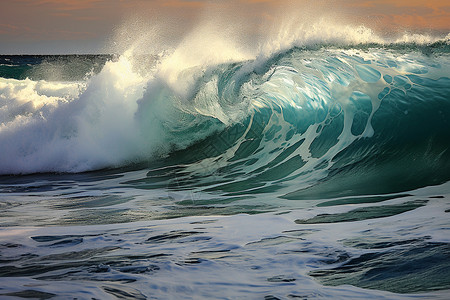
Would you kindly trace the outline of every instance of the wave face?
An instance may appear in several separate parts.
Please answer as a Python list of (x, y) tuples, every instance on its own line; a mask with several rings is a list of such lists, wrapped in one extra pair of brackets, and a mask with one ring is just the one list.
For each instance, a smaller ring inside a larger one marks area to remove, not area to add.
[[(449, 179), (450, 153), (449, 149), (450, 77), (447, 42), (438, 42), (430, 46), (407, 44), (386, 46), (376, 45), (338, 47), (294, 48), (257, 59), (173, 69), (176, 53), (168, 57), (133, 59), (126, 54), (113, 61), (107, 61), (100, 72), (86, 80), (66, 81), (0, 79), (1, 118), (0, 137), (0, 174), (56, 172), (77, 172), (144, 164), (164, 158), (166, 163), (185, 165), (187, 177), (197, 176), (212, 185), (211, 189), (228, 192), (251, 193), (267, 190), (283, 190), (287, 199), (322, 196), (331, 193), (344, 196), (351, 191), (366, 194), (407, 190), (415, 187), (441, 183)], [(320, 189), (313, 188), (320, 181)]]
[[(240, 71), (246, 65), (236, 65), (234, 70), (229, 67), (218, 75), (217, 90), (222, 99), (241, 98), (240, 103), (248, 102), (248, 113), (240, 122), (226, 128), (194, 146), (180, 156), (196, 154), (192, 161), (196, 162), (189, 170), (203, 174), (214, 174), (219, 183), (211, 189), (240, 194), (279, 190), (285, 191), (287, 199), (309, 198), (397, 192), (446, 181), (450, 178), (447, 170), (450, 165), (449, 140), (450, 87), (446, 56), (431, 57), (416, 53), (401, 54), (390, 50), (304, 50), (295, 48), (271, 59), (260, 69), (255, 70), (241, 83)], [(221, 91), (232, 93), (234, 88), (235, 98)], [(291, 192), (293, 185), (297, 190)]]

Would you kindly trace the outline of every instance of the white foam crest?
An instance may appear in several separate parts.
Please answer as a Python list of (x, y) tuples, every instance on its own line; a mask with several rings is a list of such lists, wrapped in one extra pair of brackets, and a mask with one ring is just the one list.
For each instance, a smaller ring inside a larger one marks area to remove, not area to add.
[(25, 102), (26, 110), (18, 110), (12, 121), (3, 125), (0, 132), (0, 173), (21, 173), (55, 171), (77, 172), (118, 165), (130, 160), (139, 159), (148, 151), (149, 144), (142, 139), (134, 116), (138, 108), (137, 102), (142, 96), (147, 79), (134, 72), (131, 64), (124, 55), (117, 62), (107, 62), (101, 72), (87, 81), (85, 89), (77, 96), (79, 83), (57, 83), (35, 82), (30, 80), (2, 82), (0, 94), (3, 100), (8, 102), (6, 114), (11, 114), (15, 107), (23, 107)]
[[(116, 167), (134, 162), (140, 162), (165, 153), (173, 149), (186, 147), (218, 129), (211, 126), (201, 131), (189, 132), (187, 137), (183, 132), (208, 118), (213, 118), (227, 120), (227, 113), (222, 111), (217, 103), (217, 97), (208, 97), (207, 93), (217, 93), (216, 89), (206, 86), (198, 100), (182, 97), (157, 70), (143, 72), (135, 66), (138, 60), (130, 49), (116, 60), (107, 62), (101, 72), (84, 82), (61, 83), (40, 81), (4, 79), (0, 82), (1, 119), (0, 136), (0, 174), (13, 174), (43, 172), (78, 172), (110, 167)], [(187, 82), (192, 78), (180, 76), (180, 81)], [(194, 109), (196, 103), (206, 107), (198, 110)]]
[(289, 49), (294, 46), (301, 47), (315, 45), (334, 44), (341, 45), (371, 43), (382, 43), (385, 41), (380, 37), (371, 29), (362, 25), (359, 26), (340, 24), (332, 20), (323, 18), (315, 22), (309, 23), (297, 18), (291, 18), (283, 21), (276, 25), (273, 31), (267, 37), (267, 41), (262, 44), (261, 51), (263, 54), (268, 55)]
[[(173, 38), (173, 25), (171, 20), (162, 20), (146, 21), (138, 17), (133, 17), (117, 30), (115, 45), (128, 45), (123, 55), (132, 62), (134, 70), (149, 75), (145, 95), (140, 102), (143, 107), (152, 102), (153, 110), (166, 111), (170, 105), (163, 104), (159, 99), (163, 98), (172, 103), (180, 109), (190, 114), (198, 114), (218, 119), (225, 123), (238, 117), (230, 117), (228, 112), (223, 111), (217, 96), (217, 81), (209, 76), (210, 81), (203, 86), (200, 82), (202, 77), (209, 72), (216, 69), (217, 65), (248, 60), (255, 58), (255, 52), (248, 50), (243, 33), (239, 31), (240, 22), (230, 22), (230, 14), (208, 9), (203, 15), (195, 26), (188, 30), (175, 42)], [(174, 123), (169, 118), (165, 118), (165, 123)]]
[(171, 88), (181, 96), (190, 98), (192, 94), (192, 88), (196, 80), (204, 73), (206, 68), (210, 66), (215, 66), (224, 63), (228, 63), (247, 60), (255, 56), (244, 50), (238, 39), (238, 34), (231, 26), (223, 27), (220, 22), (208, 22), (202, 23), (186, 36), (171, 54), (162, 59), (158, 75), (163, 78)]
[(440, 36), (436, 36), (429, 34), (407, 33), (403, 33), (402, 35), (394, 39), (394, 43), (412, 43), (422, 45), (430, 44), (435, 43), (441, 41), (445, 41), (448, 43), (450, 40), (450, 33), (445, 37), (444, 38)]
[(83, 84), (75, 82), (68, 83), (62, 82), (33, 81), (29, 79), (24, 80), (20, 80), (0, 78), (0, 131), (5, 130), (7, 126), (15, 126), (10, 122), (18, 121), (23, 116), (31, 116), (41, 111), (45, 105), (45, 109), (51, 109), (55, 107), (60, 103), (68, 102), (76, 97), (83, 88)]

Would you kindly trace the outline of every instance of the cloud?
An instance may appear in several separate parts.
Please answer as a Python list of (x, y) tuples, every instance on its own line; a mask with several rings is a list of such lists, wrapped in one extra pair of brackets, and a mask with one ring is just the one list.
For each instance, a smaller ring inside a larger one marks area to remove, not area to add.
[(450, 30), (450, 13), (448, 1), (436, 0), (398, 0), (394, 1), (388, 0), (368, 0), (364, 1), (350, 0), (345, 3), (349, 10), (361, 15), (365, 14), (374, 17), (378, 20), (378, 24), (374, 24), (383, 29), (393, 29), (400, 30), (404, 29), (419, 30), (439, 30), (443, 31)]
[(107, 3), (112, 1), (100, 0), (18, 0), (24, 2), (31, 6), (45, 6), (53, 10), (64, 11), (69, 11), (84, 10), (94, 8), (97, 4), (102, 3)]
[(192, 1), (174, 0), (171, 0), (167, 1), (159, 1), (161, 6), (179, 8), (183, 8), (187, 7), (194, 8), (201, 8), (205, 7), (208, 3), (209, 2), (201, 1)]
[(0, 35), (4, 35), (17, 33), (20, 29), (18, 26), (16, 26), (9, 24), (0, 24)]

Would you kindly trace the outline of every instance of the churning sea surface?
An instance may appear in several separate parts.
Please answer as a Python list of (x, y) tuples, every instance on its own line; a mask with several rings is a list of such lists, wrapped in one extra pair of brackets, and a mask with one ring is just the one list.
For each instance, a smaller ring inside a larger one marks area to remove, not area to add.
[(445, 299), (450, 295), (450, 47), (446, 39), (427, 43), (327, 43), (302, 46), (294, 45), (251, 58), (193, 62), (180, 49), (159, 55), (131, 55), (0, 56), (0, 299)]

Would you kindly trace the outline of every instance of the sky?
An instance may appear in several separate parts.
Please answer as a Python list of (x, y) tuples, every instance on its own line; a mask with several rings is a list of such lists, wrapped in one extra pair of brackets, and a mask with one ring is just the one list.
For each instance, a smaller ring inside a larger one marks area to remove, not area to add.
[[(102, 53), (121, 52), (126, 45), (142, 35), (151, 36), (155, 43), (175, 43), (201, 23), (216, 24), (219, 32), (237, 32), (242, 36), (253, 37), (263, 34), (266, 29), (281, 21), (286, 15), (309, 23), (321, 18), (334, 19), (339, 22), (364, 25), (382, 34), (389, 34), (393, 32), (432, 32), (446, 35), (450, 30), (450, 1), (446, 0), (267, 0), (88, 0), (0, 0), (0, 54), (58, 54), (81, 53)], [(233, 27), (233, 31), (227, 31), (228, 27)]]

